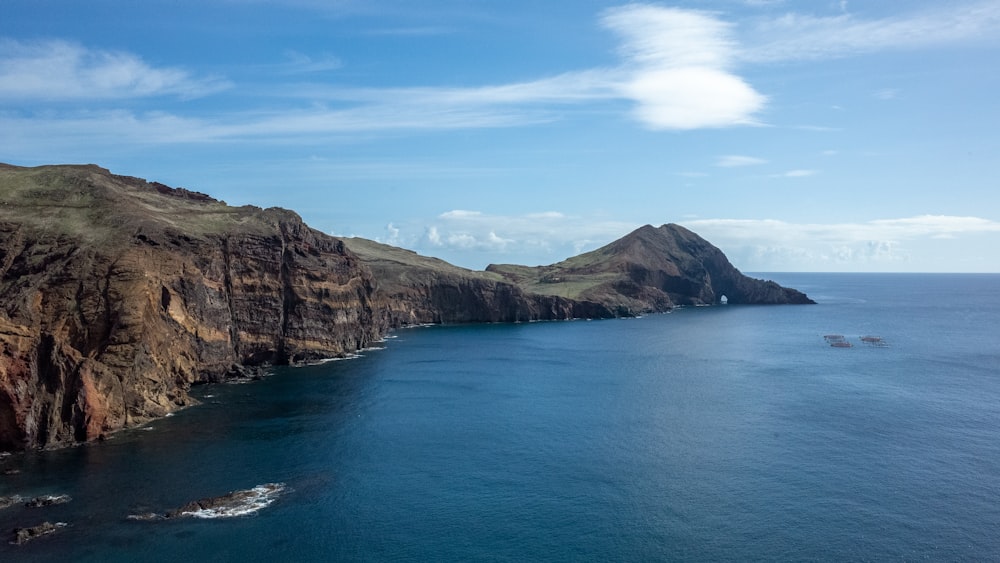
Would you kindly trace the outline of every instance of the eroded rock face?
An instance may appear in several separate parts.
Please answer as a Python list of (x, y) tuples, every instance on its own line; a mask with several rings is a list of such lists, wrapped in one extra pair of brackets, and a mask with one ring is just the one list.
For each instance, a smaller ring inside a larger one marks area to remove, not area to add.
[(372, 270), (377, 286), (376, 298), (385, 323), (393, 327), (423, 324), (484, 322), (522, 322), (542, 320), (561, 320), (577, 318), (610, 318), (616, 316), (616, 311), (598, 302), (533, 292), (502, 276), (489, 272), (479, 272), (457, 267), (437, 259), (418, 255), (414, 252), (362, 239), (346, 239), (347, 246)]
[(149, 185), (140, 179), (117, 177), (95, 167), (47, 167), (32, 169), (0, 167), (0, 450), (51, 446), (96, 439), (109, 432), (157, 418), (190, 403), (187, 392), (194, 383), (220, 380), (236, 366), (285, 363), (348, 354), (381, 338), (386, 327), (372, 308), (373, 281), (370, 272), (338, 240), (308, 228), (295, 213), (276, 209), (234, 208), (193, 192)]

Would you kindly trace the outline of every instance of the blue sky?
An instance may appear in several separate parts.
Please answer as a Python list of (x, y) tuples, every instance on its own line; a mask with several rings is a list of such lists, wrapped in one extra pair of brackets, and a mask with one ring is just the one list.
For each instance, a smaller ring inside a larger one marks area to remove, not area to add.
[(644, 224), (682, 223), (718, 246), (744, 271), (921, 271), (1000, 272), (1000, 2), (723, 0), (635, 3), (588, 0), (434, 0), (146, 0), (142, 2), (4, 0), (0, 28), (0, 161), (16, 164), (95, 163), (117, 172), (202, 191), (236, 205), (282, 206), (297, 211), (312, 226), (327, 233), (376, 239), (478, 269), (490, 263), (548, 264), (605, 244)]

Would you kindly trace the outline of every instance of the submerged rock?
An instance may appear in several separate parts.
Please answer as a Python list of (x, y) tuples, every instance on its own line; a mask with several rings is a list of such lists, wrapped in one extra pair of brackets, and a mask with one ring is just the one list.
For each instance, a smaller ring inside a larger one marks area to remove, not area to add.
[(4, 496), (0, 497), (0, 509), (4, 509), (21, 503), (24, 499), (16, 494), (12, 496)]
[(190, 502), (178, 508), (162, 513), (151, 512), (129, 515), (128, 519), (143, 521), (153, 521), (183, 517), (211, 518), (226, 518), (251, 515), (272, 504), (286, 488), (283, 483), (267, 483), (250, 489), (233, 491), (221, 496), (206, 498)]
[(65, 494), (61, 495), (46, 495), (33, 498), (26, 502), (25, 506), (29, 508), (38, 508), (67, 503), (72, 500), (70, 496)]
[(14, 528), (10, 544), (21, 545), (37, 538), (53, 533), (68, 525), (62, 522), (52, 523), (47, 521), (33, 527), (19, 528)]

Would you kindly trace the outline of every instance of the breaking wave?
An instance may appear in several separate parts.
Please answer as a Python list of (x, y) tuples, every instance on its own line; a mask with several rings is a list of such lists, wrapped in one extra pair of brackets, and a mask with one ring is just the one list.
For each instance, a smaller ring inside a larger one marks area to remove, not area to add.
[(218, 505), (183, 511), (178, 515), (207, 519), (236, 517), (254, 514), (271, 505), (287, 487), (282, 483), (267, 483), (247, 490), (237, 491), (226, 496)]
[(134, 514), (127, 516), (130, 520), (153, 521), (184, 517), (207, 519), (230, 518), (252, 515), (269, 506), (286, 490), (286, 485), (282, 483), (267, 483), (249, 489), (234, 491), (222, 496), (209, 498), (191, 502), (179, 508), (163, 513), (154, 513)]

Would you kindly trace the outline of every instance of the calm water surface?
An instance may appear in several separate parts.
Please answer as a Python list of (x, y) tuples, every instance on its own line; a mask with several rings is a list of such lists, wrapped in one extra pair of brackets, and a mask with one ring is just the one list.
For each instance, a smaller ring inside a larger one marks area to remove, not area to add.
[[(802, 290), (821, 303), (816, 306), (727, 306), (695, 308), (630, 320), (440, 327), (399, 331), (380, 349), (353, 360), (278, 371), (262, 382), (199, 388), (202, 404), (142, 429), (120, 433), (104, 444), (4, 458), (0, 465), (22, 472), (0, 478), (0, 495), (70, 494), (72, 503), (45, 508), (0, 509), (0, 532), (46, 520), (68, 522), (58, 533), (22, 546), (0, 545), (0, 560), (79, 561), (322, 561), (889, 560), (999, 560), (1000, 541), (1000, 275), (773, 274), (764, 276)], [(192, 500), (273, 482), (285, 483), (287, 489), (273, 504), (250, 516), (223, 519), (129, 520), (127, 515), (172, 509)], [(855, 347), (832, 349), (822, 337), (842, 333)], [(882, 335), (889, 347), (865, 347), (859, 336)]]

